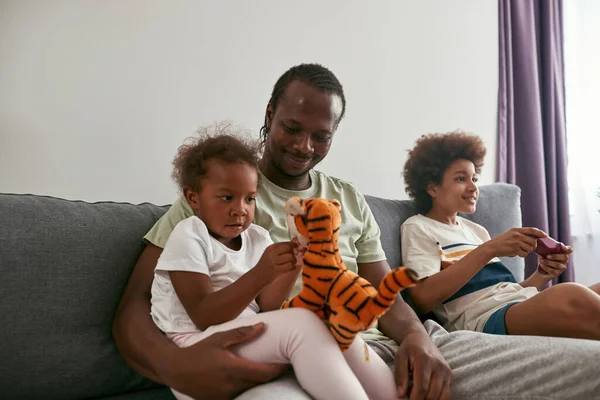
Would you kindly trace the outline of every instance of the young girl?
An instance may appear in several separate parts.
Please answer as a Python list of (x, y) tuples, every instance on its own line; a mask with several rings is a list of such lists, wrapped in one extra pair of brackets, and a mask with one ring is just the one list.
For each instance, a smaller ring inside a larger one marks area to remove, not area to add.
[[(299, 382), (310, 395), (317, 399), (392, 399), (398, 397), (392, 372), (373, 350), (368, 349), (370, 361), (366, 361), (364, 341), (358, 336), (344, 354), (323, 322), (312, 312), (302, 309), (278, 310), (283, 301), (287, 299), (300, 272), (303, 249), (294, 241), (273, 244), (266, 230), (253, 224), (258, 181), (257, 159), (258, 147), (232, 135), (218, 134), (204, 136), (193, 143), (181, 147), (175, 158), (173, 175), (195, 215), (181, 221), (171, 233), (156, 267), (152, 290), (152, 318), (160, 329), (178, 346), (187, 347), (214, 333), (261, 322), (266, 323), (266, 332), (250, 344), (240, 345), (236, 350), (239, 356), (255, 361), (270, 363), (291, 363)], [(178, 400), (190, 398), (173, 390)]]
[(539, 258), (539, 270), (519, 285), (513, 275), (497, 257), (516, 256), (524, 257), (535, 248), (537, 238), (548, 237), (545, 233), (535, 228), (514, 228), (492, 239), (485, 228), (457, 215), (459, 213), (471, 214), (475, 212), (478, 195), (477, 181), (486, 151), (482, 141), (477, 136), (459, 132), (423, 135), (410, 152), (404, 168), (406, 191), (416, 203), (418, 214), (406, 220), (402, 227), (402, 245), (403, 265), (415, 269), (421, 280), (409, 293), (419, 311), (424, 314), (432, 311), (448, 330), (471, 330), (495, 334), (559, 336), (600, 340), (600, 283), (589, 288), (573, 283), (557, 284), (544, 291), (538, 292), (546, 283), (564, 271), (572, 249), (568, 246), (563, 246), (564, 253)]

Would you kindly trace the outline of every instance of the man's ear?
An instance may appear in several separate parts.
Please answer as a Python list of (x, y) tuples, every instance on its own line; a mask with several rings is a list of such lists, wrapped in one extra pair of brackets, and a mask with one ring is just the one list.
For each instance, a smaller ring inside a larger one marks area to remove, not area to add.
[(266, 131), (269, 132), (271, 128), (274, 112), (274, 111), (272, 106), (270, 102), (267, 106), (265, 114), (265, 123)]
[(437, 194), (437, 187), (435, 184), (431, 183), (430, 183), (426, 186), (426, 190), (429, 195), (433, 198), (435, 198)]

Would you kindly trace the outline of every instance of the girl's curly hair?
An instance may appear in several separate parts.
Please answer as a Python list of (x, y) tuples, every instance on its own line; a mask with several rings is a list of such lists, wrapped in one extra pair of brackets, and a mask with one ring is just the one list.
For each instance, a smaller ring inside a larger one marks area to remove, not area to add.
[(480, 174), (486, 152), (486, 148), (482, 140), (476, 135), (457, 130), (453, 132), (443, 133), (425, 134), (418, 139), (415, 146), (408, 154), (408, 159), (404, 166), (404, 179), (406, 192), (416, 204), (417, 212), (425, 215), (432, 207), (432, 200), (426, 189), (429, 184), (442, 184), (444, 172), (456, 159), (465, 159), (470, 161), (474, 164), (476, 172)]
[(173, 160), (173, 167), (172, 177), (182, 192), (187, 188), (196, 191), (200, 190), (200, 180), (208, 173), (208, 161), (218, 159), (230, 163), (245, 163), (258, 169), (259, 149), (258, 141), (250, 139), (249, 131), (235, 126), (228, 122), (221, 122), (198, 129), (198, 137), (188, 139), (179, 149)]

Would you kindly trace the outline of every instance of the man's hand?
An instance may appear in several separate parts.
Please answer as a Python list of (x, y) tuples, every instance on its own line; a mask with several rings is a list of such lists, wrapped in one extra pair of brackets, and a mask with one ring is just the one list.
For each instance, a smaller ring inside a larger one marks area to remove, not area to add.
[[(399, 396), (407, 397), (411, 400), (431, 399), (436, 400), (449, 400), (451, 396), (451, 383), (452, 375), (451, 370), (439, 351), (429, 337), (421, 333), (413, 333), (407, 335), (396, 352), (395, 363), (395, 377)], [(412, 373), (412, 388), (409, 381)]]
[(180, 349), (164, 369), (165, 384), (174, 389), (200, 400), (204, 399), (219, 400), (231, 399), (243, 392), (255, 386), (272, 380), (283, 374), (288, 368), (288, 364), (266, 364), (250, 361), (237, 356), (232, 352), (231, 347), (248, 342), (261, 335), (265, 328), (263, 323), (252, 326), (239, 328), (228, 331), (216, 333), (189, 347)]
[(540, 268), (545, 272), (542, 276), (547, 279), (552, 279), (562, 274), (567, 268), (567, 264), (569, 260), (569, 256), (574, 250), (569, 246), (562, 245), (562, 249), (563, 253), (559, 254), (554, 254), (548, 255), (544, 257), (538, 255), (538, 263)]

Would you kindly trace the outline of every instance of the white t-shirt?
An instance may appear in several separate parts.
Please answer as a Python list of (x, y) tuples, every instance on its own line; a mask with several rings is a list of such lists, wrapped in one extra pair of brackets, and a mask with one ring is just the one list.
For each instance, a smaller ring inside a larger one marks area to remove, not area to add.
[[(231, 284), (257, 264), (266, 247), (273, 243), (267, 231), (258, 225), (251, 224), (248, 229), (241, 233), (242, 243), (240, 250), (235, 251), (225, 246), (210, 235), (204, 222), (195, 215), (183, 220), (176, 225), (167, 242), (157, 264), (151, 291), (151, 315), (158, 328), (167, 333), (189, 332), (200, 331), (189, 317), (180, 301), (170, 280), (168, 271), (187, 271), (205, 274), (210, 277), (214, 292)], [(258, 304), (253, 300), (239, 317), (253, 315), (259, 312)]]
[[(418, 279), (423, 279), (452, 266), (477, 247), (490, 239), (489, 234), (485, 228), (462, 217), (457, 217), (457, 225), (451, 225), (440, 222), (422, 215), (415, 215), (404, 222), (401, 233), (403, 265), (412, 268), (418, 275)], [(509, 269), (497, 258), (493, 258), (455, 294), (432, 311), (448, 331), (463, 330), (482, 331), (490, 315), (508, 303), (524, 301), (539, 292), (533, 287), (525, 288), (518, 284)]]

